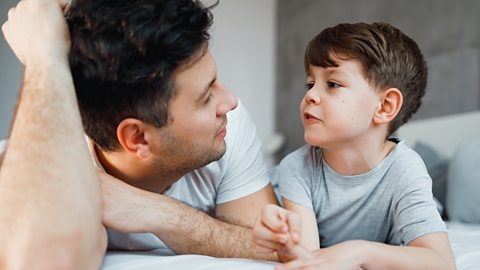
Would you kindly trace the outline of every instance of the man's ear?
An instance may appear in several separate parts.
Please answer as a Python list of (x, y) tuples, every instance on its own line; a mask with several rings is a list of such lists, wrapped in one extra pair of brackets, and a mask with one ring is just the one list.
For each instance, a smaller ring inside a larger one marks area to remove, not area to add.
[(151, 153), (151, 135), (147, 124), (137, 119), (131, 118), (127, 118), (120, 122), (117, 128), (117, 137), (120, 143), (126, 152), (132, 153), (137, 155), (140, 159), (144, 159), (149, 157)]
[(402, 106), (403, 102), (403, 96), (400, 90), (396, 88), (389, 88), (381, 94), (379, 106), (374, 115), (373, 120), (375, 124), (383, 124), (391, 122), (395, 118), (399, 112)]

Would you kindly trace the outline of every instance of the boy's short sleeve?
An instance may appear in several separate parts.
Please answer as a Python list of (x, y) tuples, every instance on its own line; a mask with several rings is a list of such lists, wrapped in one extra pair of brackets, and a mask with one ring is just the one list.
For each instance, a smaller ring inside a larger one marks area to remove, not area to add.
[(314, 178), (314, 169), (312, 161), (313, 160), (312, 153), (312, 147), (306, 145), (285, 157), (277, 167), (276, 166), (275, 175), (279, 183), (280, 191), (281, 196), (295, 203), (309, 208), (313, 208), (312, 195), (312, 178)]
[(409, 243), (417, 238), (430, 233), (439, 232), (447, 232), (446, 227), (439, 214), (436, 207), (431, 190), (432, 186), (432, 182), (429, 176), (427, 175), (410, 182), (403, 191), (399, 192), (400, 195), (396, 204), (394, 222), (394, 241), (402, 245), (408, 245)]

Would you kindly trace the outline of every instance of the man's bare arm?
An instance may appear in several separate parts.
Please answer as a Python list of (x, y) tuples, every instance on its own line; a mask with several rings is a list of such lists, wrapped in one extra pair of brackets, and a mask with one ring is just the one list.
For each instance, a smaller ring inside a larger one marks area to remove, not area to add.
[[(103, 220), (106, 226), (125, 233), (154, 233), (174, 251), (179, 254), (198, 254), (219, 257), (228, 257), (272, 260), (276, 260), (276, 254), (264, 255), (255, 252), (253, 238), (250, 226), (253, 226), (253, 219), (252, 224), (239, 218), (234, 221), (242, 225), (230, 224), (233, 220), (229, 219), (225, 222), (210, 216), (183, 203), (162, 195), (135, 188), (103, 172), (101, 176), (102, 180), (104, 205)], [(258, 204), (277, 203), (273, 195), (256, 197), (264, 192), (272, 192), (267, 188), (256, 194), (252, 194), (250, 200), (259, 199)], [(253, 213), (256, 209), (250, 209)]]
[(69, 40), (67, 27), (60, 4), (55, 1), (30, 0), (19, 4), (9, 12), (9, 18), (2, 28), (4, 35), (17, 56), (26, 67), (20, 100), (0, 174), (0, 265), (0, 269), (95, 269), (99, 267), (102, 260), (106, 242), (106, 236), (101, 221), (101, 194), (97, 175), (88, 154), (83, 135), (83, 131), (68, 63)]

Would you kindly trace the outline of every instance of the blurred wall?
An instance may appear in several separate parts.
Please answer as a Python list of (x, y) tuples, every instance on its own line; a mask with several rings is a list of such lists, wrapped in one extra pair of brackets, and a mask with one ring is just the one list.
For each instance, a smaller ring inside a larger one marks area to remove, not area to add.
[(258, 134), (267, 149), (275, 130), (275, 103), (276, 95), (275, 86), (276, 28), (276, 4), (277, 0), (220, 0), (219, 5), (212, 10), (214, 15), (214, 23), (212, 31), (211, 49), (217, 62), (218, 78), (236, 95), (240, 98), (252, 117), (257, 127)]
[(478, 14), (480, 10), (480, 2), (472, 0), (424, 0), (420, 1), (366, 0), (361, 1), (347, 0), (328, 1), (324, 0), (279, 0), (278, 4), (277, 69), (277, 125), (280, 132), (286, 135), (286, 146), (281, 153), (284, 154), (304, 144), (302, 127), (299, 115), (299, 103), (304, 93), (305, 76), (303, 66), (303, 55), (306, 44), (322, 29), (344, 22), (354, 22), (363, 21), (367, 22), (382, 21), (389, 22), (417, 41), (427, 60), (429, 67), (429, 83), (423, 106), (413, 119), (420, 119), (480, 110), (479, 59), (480, 35), (480, 18)]
[[(11, 119), (13, 115), (17, 94), (18, 94), (23, 70), (20, 64), (11, 51), (2, 34), (0, 38), (0, 139), (7, 137)], [(1, 24), (6, 21), (8, 10), (18, 2), (15, 0), (0, 0), (0, 20)]]

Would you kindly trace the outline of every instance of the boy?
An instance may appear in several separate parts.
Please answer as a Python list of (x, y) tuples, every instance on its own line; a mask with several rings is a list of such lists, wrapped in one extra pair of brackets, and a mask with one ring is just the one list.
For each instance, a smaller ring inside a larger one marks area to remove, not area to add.
[(455, 265), (444, 224), (436, 210), (431, 191), (431, 180), (420, 157), (403, 142), (388, 137), (409, 119), (418, 109), (425, 92), (427, 73), (426, 63), (416, 43), (400, 31), (387, 23), (342, 24), (324, 30), (308, 44), (305, 54), (305, 67), (307, 75), (307, 91), (301, 103), (300, 112), (305, 131), (304, 136), (308, 144), (287, 156), (278, 167), (281, 194), (286, 210), (272, 205), (265, 207), (253, 230), (258, 252), (267, 253), (276, 251), (283, 262), (294, 260), (279, 269), (445, 269), (454, 269)]

